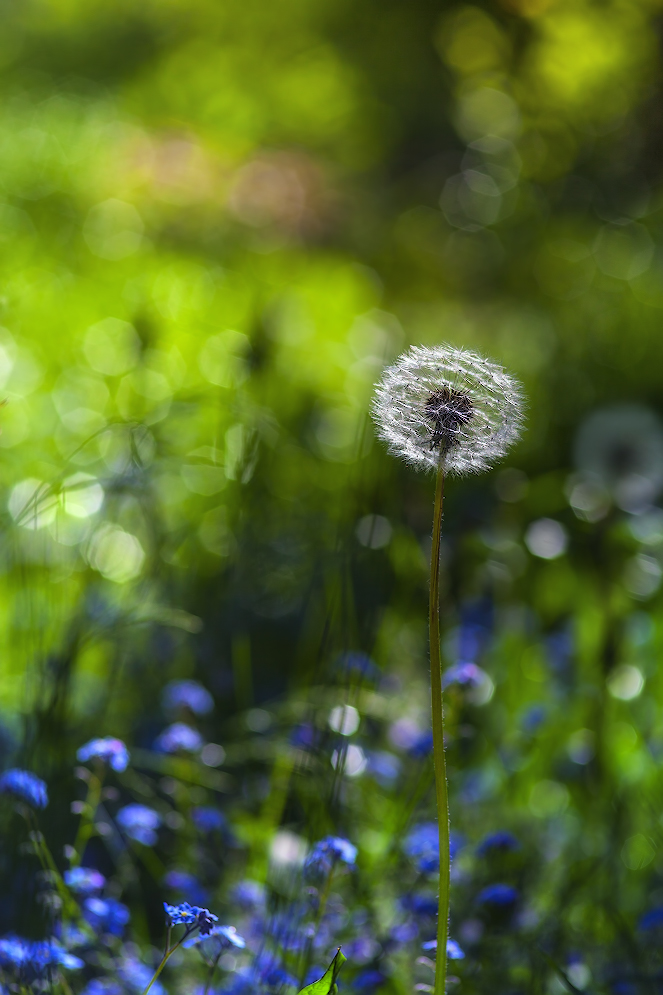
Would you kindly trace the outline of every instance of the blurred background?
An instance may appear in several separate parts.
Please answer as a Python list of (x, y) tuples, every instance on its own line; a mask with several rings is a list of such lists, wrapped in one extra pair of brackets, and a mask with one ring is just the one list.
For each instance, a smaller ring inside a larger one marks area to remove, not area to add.
[[(407, 344), (449, 342), (486, 352), (523, 381), (528, 399), (527, 432), (505, 465), (486, 475), (449, 484), (444, 531), (444, 665), (474, 664), (471, 677), (448, 675), (452, 825), (474, 846), (484, 833), (507, 828), (522, 842), (516, 862), (495, 872), (523, 895), (517, 929), (471, 911), (485, 868), (461, 850), (453, 936), (476, 952), (463, 991), (585, 990), (660, 992), (655, 932), (663, 921), (663, 680), (660, 675), (663, 490), (663, 284), (661, 3), (657, 0), (495, 0), (481, 4), (331, 0), (125, 2), (32, 0), (4, 7), (0, 57), (0, 333), (2, 537), (0, 568), (1, 747), (5, 764), (29, 765), (50, 781), (49, 827), (58, 855), (75, 830), (73, 765), (77, 746), (95, 734), (126, 738), (142, 771), (121, 787), (171, 805), (181, 777), (186, 805), (210, 792), (234, 824), (234, 841), (223, 860), (263, 873), (275, 831), (310, 840), (335, 829), (359, 844), (363, 866), (379, 873), (419, 762), (423, 786), (408, 811), (431, 816), (430, 760), (412, 760), (428, 728), (426, 615), (433, 484), (382, 451), (367, 413), (374, 381)], [(212, 694), (215, 709), (199, 719), (208, 752), (201, 762), (152, 749), (167, 720), (161, 697), (169, 681), (196, 679)], [(3, 931), (33, 923), (37, 888), (11, 844), (3, 853)], [(124, 883), (144, 936), (159, 932), (160, 869), (144, 866)], [(165, 862), (177, 847), (178, 812), (171, 809)], [(550, 972), (553, 956), (575, 988)], [(23, 832), (7, 814), (6, 834)]]

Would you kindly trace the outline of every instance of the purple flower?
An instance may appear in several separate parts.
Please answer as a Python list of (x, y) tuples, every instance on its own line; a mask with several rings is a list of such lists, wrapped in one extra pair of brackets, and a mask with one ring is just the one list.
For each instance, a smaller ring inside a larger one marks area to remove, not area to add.
[(191, 814), (194, 825), (200, 832), (209, 833), (215, 831), (220, 831), (224, 829), (226, 824), (225, 818), (219, 810), (212, 807), (199, 806), (192, 809)]
[(112, 898), (103, 899), (99, 897), (88, 897), (83, 904), (83, 917), (96, 933), (106, 933), (116, 936), (121, 936), (130, 916), (129, 909), (122, 903)]
[(339, 861), (349, 866), (354, 866), (357, 855), (357, 848), (346, 839), (339, 837), (329, 836), (317, 842), (313, 847), (304, 864), (304, 874), (307, 879), (312, 880), (322, 879), (328, 876)]
[(141, 804), (130, 804), (120, 809), (116, 816), (117, 822), (130, 838), (147, 846), (153, 846), (157, 841), (157, 830), (161, 823), (161, 818), (157, 812), (150, 808)]
[(481, 842), (477, 848), (477, 854), (484, 855), (494, 851), (502, 852), (515, 851), (520, 849), (520, 844), (516, 837), (511, 833), (505, 830), (501, 830), (494, 833), (487, 835)]
[(168, 921), (171, 926), (176, 925), (185, 925), (194, 928), (198, 928), (201, 934), (208, 935), (213, 927), (214, 923), (218, 922), (218, 917), (205, 908), (193, 906), (186, 902), (173, 906), (164, 902), (164, 908)]
[(0, 794), (7, 794), (26, 802), (36, 808), (45, 808), (48, 803), (48, 794), (45, 782), (31, 772), (17, 768), (12, 768), (5, 771), (0, 777)]
[(83, 763), (95, 758), (107, 764), (116, 772), (123, 772), (128, 766), (130, 757), (126, 746), (121, 740), (111, 737), (106, 737), (91, 740), (79, 749), (77, 753), (77, 759)]
[(508, 884), (497, 883), (486, 887), (481, 891), (477, 897), (477, 903), (491, 906), (510, 906), (514, 905), (518, 898), (518, 893), (516, 889)]
[(155, 742), (156, 750), (167, 753), (174, 753), (180, 751), (197, 752), (203, 747), (203, 740), (199, 732), (186, 724), (181, 722), (176, 722), (161, 733)]
[(173, 712), (184, 707), (197, 715), (205, 715), (213, 710), (214, 704), (212, 696), (201, 684), (193, 680), (176, 680), (169, 683), (166, 687), (163, 694), (163, 706), (166, 711)]
[(71, 890), (77, 894), (84, 896), (89, 896), (102, 889), (105, 884), (105, 877), (99, 872), (93, 868), (81, 867), (74, 867), (64, 872), (64, 881)]

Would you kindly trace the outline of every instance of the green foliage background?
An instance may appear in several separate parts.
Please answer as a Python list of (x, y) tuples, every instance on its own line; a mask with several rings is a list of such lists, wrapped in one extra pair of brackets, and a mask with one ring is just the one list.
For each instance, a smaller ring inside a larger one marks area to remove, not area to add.
[[(284, 730), (312, 700), (326, 702), (329, 663), (348, 648), (370, 652), (386, 672), (399, 675), (414, 709), (426, 706), (425, 622), (431, 485), (383, 453), (366, 418), (372, 386), (383, 366), (410, 342), (463, 344), (486, 352), (522, 379), (529, 399), (528, 430), (509, 462), (527, 477), (490, 476), (451, 484), (446, 517), (446, 627), (455, 626), (459, 604), (488, 593), (500, 609), (497, 636), (487, 664), (497, 692), (478, 720), (470, 758), (451, 754), (452, 769), (481, 768), (490, 788), (471, 814), (453, 810), (460, 829), (514, 819), (526, 834), (553, 824), (537, 902), (569, 942), (632, 942), (635, 917), (662, 893), (660, 744), (663, 740), (659, 594), (635, 595), (623, 577), (644, 546), (619, 510), (594, 525), (573, 514), (566, 497), (574, 434), (584, 415), (599, 405), (632, 400), (661, 409), (663, 270), (660, 166), (661, 4), (656, 0), (509, 0), (473, 5), (429, 2), (244, 2), (32, 0), (3, 8), (0, 53), (0, 379), (3, 397), (0, 481), (6, 494), (0, 579), (0, 698), (8, 758), (31, 764), (63, 788), (53, 807), (53, 830), (62, 843), (71, 836), (68, 772), (78, 743), (102, 730), (147, 748), (159, 728), (159, 690), (173, 676), (196, 676), (212, 688), (217, 706), (210, 738), (227, 744), (230, 767), (252, 760), (267, 779), (274, 754), (252, 756), (240, 717), (256, 706), (274, 710)], [(336, 816), (314, 805), (321, 781), (281, 798), (278, 778), (284, 746), (266, 793), (274, 808), (244, 811), (245, 837), (257, 860), (280, 819), (315, 838)], [(349, 821), (369, 863), (382, 855), (393, 826), (388, 802), (356, 799)], [(562, 521), (571, 536), (567, 554), (551, 561), (534, 558), (522, 544), (526, 527), (542, 515)], [(561, 683), (547, 665), (541, 640), (561, 627), (573, 635), (573, 670)], [(641, 667), (646, 691), (630, 703), (606, 694), (606, 679), (623, 663)], [(578, 774), (564, 751), (577, 730), (589, 730), (599, 744), (596, 760)], [(389, 519), (392, 540), (376, 550), (357, 541), (356, 523), (368, 514)], [(528, 705), (544, 700), (555, 718), (529, 737), (516, 721)], [(404, 700), (363, 702), (365, 714), (395, 717)], [(591, 876), (598, 891), (588, 900), (579, 881)], [(659, 549), (649, 535), (644, 554), (657, 561)]]

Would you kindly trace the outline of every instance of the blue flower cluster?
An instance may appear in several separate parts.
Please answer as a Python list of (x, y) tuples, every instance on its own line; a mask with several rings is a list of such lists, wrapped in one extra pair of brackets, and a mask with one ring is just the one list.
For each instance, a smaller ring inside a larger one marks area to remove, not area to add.
[(43, 809), (48, 805), (48, 794), (45, 782), (31, 772), (18, 768), (12, 768), (3, 772), (0, 776), (0, 794), (5, 794), (27, 803), (32, 807)]
[(126, 746), (121, 740), (111, 737), (92, 739), (77, 751), (77, 758), (80, 762), (85, 763), (91, 760), (96, 760), (109, 766), (116, 772), (122, 772), (127, 769), (130, 759), (129, 751)]
[(304, 875), (307, 880), (314, 881), (319, 881), (328, 877), (338, 863), (343, 863), (349, 867), (354, 866), (357, 855), (357, 848), (347, 840), (341, 837), (328, 836), (315, 844), (306, 859), (304, 866)]
[(175, 906), (164, 903), (164, 908), (169, 926), (185, 925), (191, 929), (198, 929), (203, 936), (209, 934), (214, 924), (218, 921), (218, 917), (207, 909), (196, 906), (191, 906), (187, 901)]
[(0, 939), (0, 968), (9, 981), (21, 986), (30, 985), (36, 982), (54, 982), (61, 968), (69, 970), (80, 970), (84, 965), (81, 959), (71, 954), (53, 938), (40, 941), (29, 940), (18, 936), (8, 936)]

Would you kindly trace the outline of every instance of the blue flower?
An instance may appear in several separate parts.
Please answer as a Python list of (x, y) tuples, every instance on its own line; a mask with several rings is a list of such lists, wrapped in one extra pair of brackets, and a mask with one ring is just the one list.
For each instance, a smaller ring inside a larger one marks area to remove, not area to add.
[(401, 769), (401, 762), (399, 758), (390, 752), (384, 751), (375, 751), (368, 754), (368, 771), (383, 787), (390, 787), (397, 778)]
[(153, 846), (157, 841), (157, 830), (161, 823), (161, 818), (157, 812), (150, 808), (141, 804), (134, 803), (123, 807), (117, 814), (116, 818), (118, 823), (130, 838), (147, 846)]
[(125, 988), (118, 982), (109, 978), (95, 978), (88, 983), (81, 993), (81, 995), (125, 995)]
[(451, 685), (456, 684), (465, 688), (476, 688), (483, 684), (485, 677), (485, 672), (475, 664), (470, 662), (460, 662), (447, 669), (444, 673), (442, 679), (442, 686), (444, 690)]
[(237, 932), (234, 926), (216, 925), (211, 927), (207, 933), (201, 933), (186, 940), (183, 945), (186, 947), (199, 946), (206, 957), (210, 960), (216, 959), (225, 951), (231, 948), (242, 949), (246, 946), (246, 942)]
[(266, 891), (264, 886), (253, 880), (245, 880), (235, 885), (231, 892), (231, 899), (238, 907), (244, 911), (253, 911), (264, 908), (266, 900)]
[(338, 672), (345, 676), (374, 683), (378, 681), (381, 675), (381, 671), (370, 657), (362, 652), (350, 651), (342, 655), (337, 659), (334, 669)]
[(224, 830), (226, 823), (225, 817), (217, 808), (201, 806), (192, 808), (191, 814), (194, 825), (200, 832), (206, 833)]
[(500, 830), (486, 836), (477, 847), (477, 853), (484, 856), (492, 851), (506, 852), (520, 850), (520, 844), (516, 837), (508, 831)]
[[(439, 870), (439, 836), (437, 823), (432, 821), (417, 824), (406, 837), (403, 844), (403, 849), (407, 856), (414, 859), (417, 867), (423, 873), (431, 873)], [(457, 834), (452, 834), (450, 840), (450, 858), (454, 857), (463, 842)]]
[(15, 978), (22, 985), (37, 981), (51, 979), (57, 968), (63, 967), (72, 971), (83, 967), (83, 961), (69, 953), (54, 939), (39, 941), (28, 940), (18, 936), (8, 936), (0, 940), (0, 966)]
[(122, 903), (112, 898), (103, 899), (92, 895), (84, 901), (82, 909), (84, 919), (96, 933), (105, 933), (115, 936), (121, 936), (130, 916), (129, 909)]
[(169, 888), (189, 895), (193, 900), (196, 905), (203, 905), (207, 900), (207, 893), (196, 877), (188, 872), (175, 869), (171, 869), (164, 877), (164, 885)]
[(425, 730), (417, 735), (413, 740), (407, 751), (410, 756), (415, 759), (423, 759), (431, 754), (433, 747), (433, 735), (431, 730)]
[(369, 995), (378, 990), (383, 983), (388, 979), (378, 970), (374, 969), (367, 969), (359, 974), (353, 981), (353, 988), (357, 991)]
[[(456, 941), (448, 937), (447, 942), (447, 955), (448, 959), (454, 960), (465, 959), (465, 954)], [(435, 939), (422, 944), (422, 949), (427, 951), (436, 950), (437, 948), (437, 940)]]
[(214, 702), (209, 692), (199, 683), (193, 680), (176, 680), (169, 683), (163, 691), (163, 706), (166, 711), (176, 711), (181, 708), (185, 708), (197, 715), (205, 715), (213, 710)]
[(161, 733), (155, 742), (155, 748), (161, 752), (174, 753), (179, 751), (196, 752), (202, 748), (203, 740), (199, 732), (186, 724), (181, 722), (176, 722)]
[(434, 896), (422, 895), (408, 895), (401, 898), (400, 903), (404, 910), (412, 912), (413, 916), (434, 917), (438, 914), (438, 901)]
[(358, 849), (346, 839), (339, 837), (329, 836), (317, 842), (313, 847), (304, 864), (304, 874), (307, 879), (312, 880), (323, 879), (329, 875), (339, 861), (351, 867), (355, 864)]
[(36, 808), (45, 808), (48, 804), (47, 788), (45, 782), (31, 772), (17, 768), (12, 768), (5, 771), (0, 777), (0, 794), (7, 794), (26, 802)]
[(86, 762), (92, 759), (96, 759), (108, 764), (115, 772), (123, 772), (128, 766), (130, 757), (126, 746), (121, 740), (111, 737), (106, 737), (91, 740), (79, 749), (77, 753), (77, 759), (82, 762)]
[(478, 894), (476, 902), (480, 904), (505, 907), (514, 905), (518, 898), (518, 893), (516, 889), (508, 884), (496, 883), (486, 887)]
[(205, 935), (209, 934), (214, 924), (218, 921), (218, 917), (210, 912), (208, 909), (197, 906), (191, 906), (187, 901), (175, 906), (170, 905), (164, 902), (164, 908), (168, 921), (171, 926), (176, 925), (184, 925), (199, 929), (201, 934)]
[[(118, 975), (125, 986), (138, 995), (143, 992), (153, 975), (153, 968), (144, 964), (136, 958), (130, 956), (124, 958), (120, 963), (117, 970)], [(166, 995), (165, 989), (157, 979), (150, 989), (150, 995)]]
[(663, 907), (657, 907), (644, 914), (638, 921), (638, 929), (645, 931), (660, 927), (663, 927)]
[(547, 717), (547, 709), (545, 705), (541, 704), (533, 704), (525, 710), (521, 718), (521, 725), (524, 731), (529, 734), (534, 733), (540, 727)]
[(64, 881), (71, 890), (77, 894), (84, 896), (92, 895), (104, 887), (106, 879), (100, 872), (92, 868), (82, 867), (74, 867), (64, 872)]

